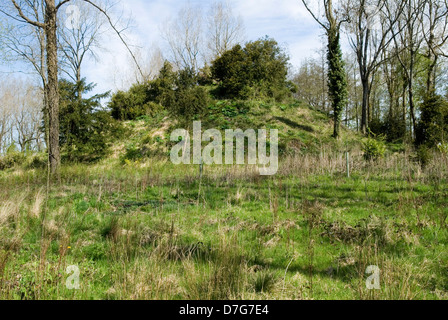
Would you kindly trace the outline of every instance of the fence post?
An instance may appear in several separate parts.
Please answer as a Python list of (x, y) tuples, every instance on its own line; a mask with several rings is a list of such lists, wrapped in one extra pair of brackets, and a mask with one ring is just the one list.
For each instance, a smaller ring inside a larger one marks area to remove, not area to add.
[(347, 178), (350, 178), (350, 155), (348, 151), (346, 153), (346, 164)]

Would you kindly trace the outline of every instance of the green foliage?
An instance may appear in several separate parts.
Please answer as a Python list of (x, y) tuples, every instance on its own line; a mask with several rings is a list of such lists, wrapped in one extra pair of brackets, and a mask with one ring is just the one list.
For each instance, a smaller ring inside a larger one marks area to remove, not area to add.
[(173, 69), (172, 65), (169, 62), (165, 61), (164, 65), (160, 71), (158, 77), (154, 80), (149, 83), (149, 95), (148, 99), (157, 103), (162, 106), (167, 107), (172, 106), (175, 102), (175, 94), (174, 90), (176, 85), (177, 76)]
[(0, 157), (0, 170), (5, 170), (10, 169), (23, 164), (26, 160), (26, 156), (25, 154), (18, 151), (17, 151), (16, 147), (13, 143), (7, 150), (6, 156)]
[(149, 93), (147, 84), (134, 84), (128, 92), (119, 91), (113, 95), (111, 100), (109, 104), (113, 118), (119, 120), (132, 120), (138, 117), (145, 115), (147, 112), (148, 107), (147, 105)]
[(83, 250), (84, 255), (89, 259), (93, 261), (97, 261), (103, 259), (107, 256), (107, 251), (103, 243), (99, 242), (100, 243), (96, 243), (86, 246)]
[(133, 162), (137, 162), (141, 160), (146, 156), (147, 150), (144, 150), (137, 145), (133, 143), (132, 143), (128, 145), (127, 144), (125, 153), (121, 156), (121, 161), (123, 164)]
[(227, 118), (234, 118), (238, 116), (239, 115), (244, 115), (246, 114), (250, 111), (251, 105), (245, 101), (218, 101), (214, 107), (214, 109), (221, 111), (222, 115), (226, 117)]
[(210, 101), (209, 96), (206, 90), (202, 87), (188, 88), (190, 89), (181, 90), (177, 92), (176, 102), (171, 109), (176, 115), (184, 117), (187, 121), (193, 119), (195, 115), (198, 115), (204, 113)]
[(289, 58), (283, 51), (275, 40), (267, 38), (256, 41), (247, 43), (244, 48), (238, 45), (226, 52), (212, 63), (211, 72), (213, 78), (219, 82), (218, 95), (225, 97), (246, 99), (259, 96), (264, 97), (270, 97), (281, 100), (290, 95), (294, 86), (286, 80), (288, 69), (288, 62)]
[(418, 160), (422, 166), (422, 167), (426, 167), (427, 164), (433, 159), (433, 155), (430, 148), (427, 145), (423, 144), (417, 147), (417, 156)]
[(362, 145), (362, 151), (364, 152), (364, 156), (365, 160), (369, 161), (372, 160), (377, 160), (384, 157), (386, 151), (385, 138), (383, 135), (376, 137), (370, 137), (365, 140)]
[(203, 87), (198, 85), (199, 76), (189, 69), (181, 70), (176, 73), (169, 62), (166, 61), (160, 72), (158, 77), (154, 80), (144, 84), (136, 84), (127, 92), (119, 92), (114, 95), (109, 105), (112, 110), (112, 114), (115, 119), (122, 120), (134, 120), (148, 115), (154, 117), (165, 109), (169, 111), (174, 115), (187, 119), (190, 119), (199, 114), (203, 113), (206, 109), (210, 101), (208, 91)]
[(439, 143), (437, 146), (438, 149), (440, 153), (442, 153), (444, 155), (448, 155), (448, 143)]
[(108, 95), (108, 93), (94, 96), (86, 99), (80, 97), (80, 94), (89, 92), (95, 87), (91, 84), (86, 86), (84, 80), (77, 84), (62, 80), (60, 84), (60, 142), (65, 160), (69, 161), (88, 162), (96, 161), (102, 158), (107, 154), (110, 141), (121, 131), (119, 125), (110, 115), (110, 113), (101, 108), (100, 100)]
[(448, 101), (434, 92), (433, 92), (425, 98), (424, 102), (421, 106), (421, 115), (420, 122), (418, 123), (416, 135), (417, 136), (416, 143), (418, 147), (424, 144), (430, 148), (435, 148), (440, 143), (444, 143), (448, 134)]
[(339, 137), (340, 123), (343, 112), (347, 103), (348, 96), (346, 74), (344, 66), (343, 56), (340, 44), (340, 30), (330, 29), (328, 32), (328, 47), (327, 58), (329, 66), (328, 75), (328, 80), (329, 96), (332, 104), (334, 115), (334, 121), (335, 125), (333, 134), (335, 138)]
[(42, 169), (47, 167), (48, 161), (48, 157), (46, 153), (36, 153), (38, 154), (34, 154), (28, 157), (26, 163), (26, 167), (29, 169)]
[(376, 135), (385, 134), (387, 142), (392, 142), (403, 139), (406, 134), (406, 124), (401, 117), (393, 116), (395, 117), (389, 116), (383, 121), (380, 119), (373, 119), (369, 124), (369, 130)]

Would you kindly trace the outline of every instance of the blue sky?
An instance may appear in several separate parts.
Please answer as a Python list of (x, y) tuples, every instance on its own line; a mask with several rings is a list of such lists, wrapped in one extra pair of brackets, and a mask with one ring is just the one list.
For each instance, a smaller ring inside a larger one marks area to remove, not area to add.
[[(291, 59), (291, 64), (297, 68), (305, 57), (315, 56), (317, 51), (322, 47), (322, 31), (319, 26), (310, 16), (300, 0), (228, 0), (235, 14), (242, 16), (245, 26), (247, 40), (256, 40), (267, 35), (276, 39), (282, 46), (286, 47)], [(166, 43), (161, 36), (161, 29), (166, 21), (175, 17), (181, 8), (189, 3), (193, 6), (201, 7), (204, 11), (208, 11), (213, 1), (199, 0), (122, 0), (118, 7), (124, 10), (124, 16), (132, 17), (132, 28), (127, 31), (127, 42), (131, 44), (133, 49), (148, 53), (155, 46), (160, 47), (163, 53), (167, 53)], [(83, 76), (90, 82), (97, 83), (96, 93), (111, 90), (126, 89), (132, 81), (132, 60), (126, 49), (117, 36), (112, 33), (102, 40), (102, 48), (96, 52), (99, 60), (89, 59), (83, 65)], [(17, 71), (25, 71), (26, 66), (16, 65), (12, 67)]]
[[(255, 40), (267, 35), (276, 39), (282, 46), (286, 46), (290, 55), (292, 66), (298, 66), (304, 58), (315, 55), (316, 51), (322, 47), (322, 31), (314, 20), (309, 16), (300, 0), (229, 0), (235, 15), (240, 15), (243, 19), (245, 26), (247, 40)], [(145, 51), (151, 50), (151, 46), (158, 46), (166, 53), (166, 45), (161, 36), (160, 30), (167, 20), (176, 16), (180, 8), (187, 4), (188, 0), (126, 0), (121, 4), (126, 14), (132, 15), (133, 27), (128, 33), (129, 42)], [(97, 91), (103, 91), (121, 89), (128, 85), (130, 74), (126, 74), (128, 68), (132, 65), (131, 58), (124, 47), (117, 38), (112, 35), (108, 39), (106, 50), (101, 50), (99, 62), (89, 61), (84, 65), (84, 73), (87, 77), (88, 81), (98, 83)], [(207, 11), (213, 1), (197, 0), (190, 0), (191, 5), (200, 7)]]

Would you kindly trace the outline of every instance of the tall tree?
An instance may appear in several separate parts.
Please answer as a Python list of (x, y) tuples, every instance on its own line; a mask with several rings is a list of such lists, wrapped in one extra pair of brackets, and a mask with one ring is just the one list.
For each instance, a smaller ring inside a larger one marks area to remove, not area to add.
[[(320, 110), (326, 112), (326, 103), (328, 91), (327, 80), (327, 75), (322, 80), (323, 73), (325, 72), (325, 68), (321, 65), (320, 61), (312, 59), (305, 59), (302, 63), (298, 71), (293, 77), (293, 81), (297, 86), (297, 91), (295, 95), (298, 99), (305, 101), (311, 106)], [(323, 83), (322, 87), (315, 84), (319, 83)]]
[(21, 151), (23, 152), (30, 150), (35, 146), (37, 150), (41, 150), (41, 132), (40, 128), (42, 119), (42, 100), (40, 97), (40, 90), (30, 83), (19, 83), (20, 85), (19, 90), (21, 91), (16, 93), (16, 97), (15, 110), (13, 111), (15, 123), (14, 124), (16, 139)]
[(13, 96), (11, 88), (11, 82), (7, 82), (3, 80), (0, 87), (0, 153), (5, 152), (7, 148), (7, 138), (9, 134), (12, 129), (12, 125), (11, 121), (13, 108), (12, 105)]
[(447, 52), (443, 50), (445, 45), (448, 41), (448, 0), (426, 0), (424, 3), (423, 15), (421, 21), (423, 34), (428, 50), (426, 55), (429, 62), (427, 73), (427, 95), (431, 95), (436, 88), (435, 84), (436, 80), (436, 67), (439, 61), (440, 57), (448, 57)]
[(202, 20), (201, 9), (197, 7), (192, 7), (189, 3), (188, 5), (180, 9), (177, 17), (167, 23), (163, 30), (163, 36), (169, 46), (174, 64), (179, 69), (190, 69), (196, 72), (199, 70), (199, 66), (204, 54), (202, 30)]
[[(24, 25), (28, 25), (36, 28), (44, 34), (44, 38), (46, 62), (46, 74), (47, 84), (45, 92), (48, 118), (48, 143), (47, 147), (48, 151), (50, 170), (52, 174), (57, 173), (61, 161), (59, 139), (59, 99), (58, 76), (59, 67), (58, 56), (58, 39), (57, 35), (58, 27), (58, 15), (59, 11), (63, 5), (68, 3), (72, 0), (60, 0), (57, 4), (55, 0), (11, 0), (0, 3), (0, 12), (14, 21)], [(111, 17), (108, 12), (108, 7), (101, 6), (90, 0), (82, 0), (95, 8), (106, 17), (111, 27), (122, 41), (138, 66), (137, 60), (124, 39), (122, 33), (116, 23), (113, 22)], [(44, 17), (41, 19), (36, 19), (36, 17)]]
[(394, 32), (398, 32), (395, 27), (403, 9), (403, 5), (399, 5), (399, 1), (390, 3), (386, 0), (359, 0), (361, 1), (351, 3), (347, 9), (351, 20), (347, 27), (351, 45), (357, 57), (363, 91), (361, 125), (361, 130), (365, 135), (368, 130), (370, 94), (373, 82), (373, 77), (379, 66), (383, 63), (382, 54), (393, 40)]
[[(39, 76), (43, 92), (42, 96), (43, 100), (43, 111), (45, 127), (45, 142), (47, 146), (49, 145), (48, 136), (48, 123), (47, 84), (47, 73), (45, 53), (46, 48), (45, 41), (45, 30), (30, 24), (16, 24), (16, 18), (5, 22), (5, 27), (7, 30), (0, 39), (0, 43), (4, 50), (3, 54), (4, 58), (7, 62), (11, 62), (22, 61), (32, 66), (33, 73)], [(44, 23), (44, 1), (28, 2), (26, 7), (24, 6), (29, 18), (39, 22)], [(15, 10), (11, 3), (0, 5), (0, 12), (2, 12), (8, 17), (9, 13)], [(4, 11), (9, 8), (9, 11)]]
[[(105, 20), (103, 15), (89, 4), (81, 0), (72, 0), (73, 2), (67, 11), (61, 13), (60, 20), (66, 23), (60, 23), (58, 30), (58, 34), (61, 52), (62, 53), (61, 70), (65, 74), (75, 83), (81, 82), (82, 78), (82, 66), (85, 60), (88, 55), (95, 57), (95, 49), (100, 49), (100, 40), (104, 30)], [(82, 92), (79, 92), (79, 98), (82, 99)]]
[(323, 0), (323, 8), (324, 12), (323, 17), (324, 21), (315, 14), (306, 0), (302, 0), (302, 1), (306, 8), (312, 16), (326, 32), (328, 43), (327, 53), (328, 71), (328, 79), (329, 95), (332, 105), (334, 116), (334, 130), (333, 137), (338, 138), (340, 134), (340, 126), (342, 114), (346, 107), (348, 94), (347, 87), (346, 72), (345, 74), (344, 64), (340, 42), (340, 35), (341, 25), (349, 19), (343, 14), (341, 14), (343, 8), (340, 3), (340, 7), (336, 8), (332, 0)]
[(207, 46), (210, 52), (211, 60), (214, 60), (219, 57), (225, 52), (229, 50), (242, 41), (244, 37), (244, 24), (241, 16), (235, 16), (229, 3), (221, 1), (217, 1), (212, 4), (207, 17), (207, 27), (208, 32), (207, 37), (208, 41)]
[(412, 134), (415, 134), (417, 127), (415, 99), (414, 87), (414, 83), (416, 72), (417, 61), (423, 40), (422, 33), (421, 17), (426, 0), (407, 0), (403, 2), (403, 10), (401, 16), (397, 21), (397, 27), (401, 32), (392, 34), (396, 48), (401, 48), (401, 52), (397, 52), (397, 57), (403, 71), (407, 85), (408, 91), (408, 98), (410, 110), (410, 114), (412, 123)]

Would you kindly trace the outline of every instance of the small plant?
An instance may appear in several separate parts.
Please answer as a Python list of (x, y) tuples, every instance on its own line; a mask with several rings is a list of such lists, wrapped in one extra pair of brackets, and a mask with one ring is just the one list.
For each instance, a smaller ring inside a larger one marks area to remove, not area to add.
[(426, 145), (422, 145), (418, 148), (417, 152), (417, 156), (418, 160), (424, 168), (431, 160), (433, 155), (432, 154), (430, 148), (429, 149)]
[(437, 146), (438, 150), (444, 155), (448, 155), (448, 143), (439, 143)]
[(376, 136), (372, 134), (372, 136), (368, 138), (363, 142), (362, 146), (362, 150), (364, 153), (364, 157), (367, 161), (380, 159), (384, 157), (386, 151), (385, 138), (383, 135)]
[(146, 150), (145, 150), (134, 144), (130, 144), (126, 147), (126, 151), (125, 154), (121, 156), (121, 161), (123, 164), (127, 164), (129, 162), (137, 162), (143, 159), (146, 155)]
[(0, 170), (4, 170), (13, 168), (13, 167), (22, 165), (25, 162), (26, 158), (25, 154), (23, 153), (18, 152), (14, 150), (12, 151), (8, 150), (7, 154), (3, 157), (0, 157)]
[(89, 260), (94, 261), (100, 260), (105, 258), (107, 256), (107, 252), (104, 243), (100, 242), (99, 242), (87, 246), (83, 248), (83, 253)]
[(276, 281), (276, 276), (274, 273), (267, 271), (262, 271), (257, 273), (256, 272), (254, 287), (255, 285), (255, 291), (258, 293), (268, 293), (272, 290), (275, 285)]

